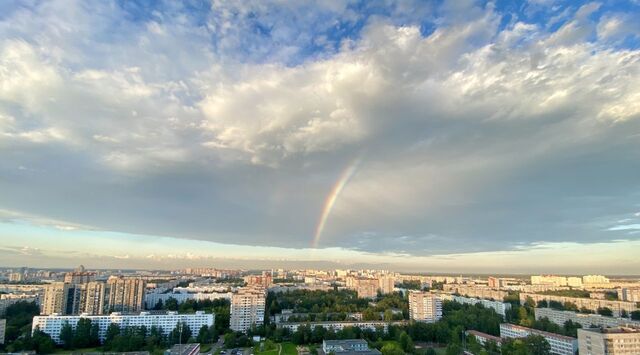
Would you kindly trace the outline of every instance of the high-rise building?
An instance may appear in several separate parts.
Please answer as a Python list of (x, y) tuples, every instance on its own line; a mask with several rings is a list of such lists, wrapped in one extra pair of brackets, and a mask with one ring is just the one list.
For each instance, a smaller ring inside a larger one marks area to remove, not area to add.
[(94, 281), (81, 285), (81, 313), (85, 313), (95, 315), (102, 315), (109, 311), (109, 303), (108, 305), (110, 288), (105, 282), (98, 282)]
[(411, 320), (426, 322), (436, 322), (442, 318), (442, 299), (437, 295), (429, 292), (411, 291), (409, 293), (409, 311)]
[(73, 314), (79, 309), (76, 303), (77, 298), (75, 293), (75, 287), (69, 284), (61, 282), (55, 282), (46, 286), (44, 291), (43, 298), (41, 302), (41, 314), (45, 315), (54, 314), (64, 315)]
[(142, 311), (144, 307), (145, 281), (139, 278), (110, 277), (107, 282), (109, 288), (108, 295), (108, 306), (110, 311), (126, 313), (134, 313)]
[(253, 325), (260, 325), (264, 323), (265, 305), (265, 289), (258, 287), (247, 287), (239, 289), (232, 297), (231, 300), (230, 314), (231, 312), (230, 328), (235, 331), (246, 332)]
[(73, 272), (69, 272), (65, 274), (64, 281), (65, 283), (76, 284), (88, 283), (89, 282), (95, 281), (96, 273), (94, 272), (81, 272), (75, 271)]
[(389, 275), (384, 275), (386, 276), (380, 276), (378, 279), (379, 289), (382, 294), (388, 294), (393, 293), (395, 285), (395, 281), (394, 277)]
[(640, 354), (640, 330), (634, 328), (619, 327), (615, 328), (596, 328), (578, 329), (579, 355), (597, 355), (636, 354)]
[(24, 274), (22, 273), (16, 272), (9, 274), (9, 281), (12, 282), (19, 282), (24, 281)]
[(488, 280), (488, 287), (492, 288), (496, 288), (496, 289), (500, 287), (500, 285), (499, 278), (493, 277), (489, 277)]

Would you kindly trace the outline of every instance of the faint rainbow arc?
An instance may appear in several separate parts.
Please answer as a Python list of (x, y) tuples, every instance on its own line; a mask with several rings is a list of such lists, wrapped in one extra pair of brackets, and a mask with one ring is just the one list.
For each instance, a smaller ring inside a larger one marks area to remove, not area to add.
[(325, 200), (324, 206), (317, 225), (312, 245), (313, 248), (317, 248), (323, 231), (329, 216), (339, 196), (346, 185), (355, 173), (361, 161), (361, 158), (357, 158), (344, 170), (330, 191)]

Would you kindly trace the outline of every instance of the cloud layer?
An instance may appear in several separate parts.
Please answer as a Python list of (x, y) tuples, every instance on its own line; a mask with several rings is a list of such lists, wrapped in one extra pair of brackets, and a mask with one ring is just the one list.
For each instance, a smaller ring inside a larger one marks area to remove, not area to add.
[(158, 4), (149, 9), (130, 2), (6, 4), (0, 23), (0, 208), (13, 214), (99, 230), (166, 236), (244, 245), (309, 248), (325, 199), (343, 170), (358, 156), (363, 161), (331, 211), (320, 245), (377, 253), (403, 253), (419, 256), (438, 254), (512, 250), (540, 243), (589, 243), (638, 238), (638, 217), (640, 190), (640, 32), (633, 15), (640, 13), (639, 5), (630, 3), (621, 8), (595, 3), (540, 6), (533, 3), (517, 8), (498, 8), (493, 4), (398, 4), (376, 7), (366, 3), (230, 3), (215, 1), (205, 6)]

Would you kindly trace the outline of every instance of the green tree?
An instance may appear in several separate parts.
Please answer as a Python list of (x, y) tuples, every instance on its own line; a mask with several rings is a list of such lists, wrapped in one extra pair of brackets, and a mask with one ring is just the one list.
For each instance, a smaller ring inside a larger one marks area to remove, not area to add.
[(530, 335), (523, 339), (523, 342), (529, 351), (531, 355), (549, 355), (551, 350), (550, 344), (545, 340), (545, 338), (539, 335)]
[(463, 350), (461, 346), (459, 344), (453, 343), (451, 343), (447, 346), (446, 351), (446, 355), (457, 355), (462, 354)]
[(430, 348), (427, 348), (425, 355), (437, 355), (437, 353), (434, 348), (428, 347)]
[(64, 349), (71, 349), (73, 346), (74, 335), (74, 331), (71, 325), (67, 322), (65, 322), (62, 326), (60, 331), (60, 335), (59, 337)]
[(90, 319), (81, 317), (76, 325), (75, 330), (73, 334), (73, 347), (80, 348), (85, 348), (91, 346), (91, 328), (92, 324)]
[(630, 314), (631, 319), (636, 320), (640, 320), (640, 310), (635, 310), (637, 311), (632, 311)]
[(404, 352), (410, 353), (414, 353), (415, 347), (413, 341), (409, 335), (404, 331), (402, 331), (399, 337), (399, 342), (400, 346)]
[(178, 302), (175, 298), (171, 297), (167, 299), (164, 305), (164, 309), (173, 311), (177, 311), (179, 308)]
[(613, 313), (611, 309), (607, 307), (601, 307), (603, 308), (598, 308), (597, 313), (604, 316), (612, 317), (613, 315)]
[(382, 355), (404, 355), (404, 353), (402, 349), (395, 343), (387, 343), (382, 347), (380, 351), (381, 351)]

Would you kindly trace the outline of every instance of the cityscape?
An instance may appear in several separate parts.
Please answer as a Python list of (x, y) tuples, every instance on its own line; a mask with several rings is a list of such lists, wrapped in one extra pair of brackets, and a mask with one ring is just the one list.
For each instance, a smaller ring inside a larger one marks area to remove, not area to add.
[(623, 0), (1, 0), (0, 5), (0, 354), (226, 355), (640, 355), (640, 0)]

